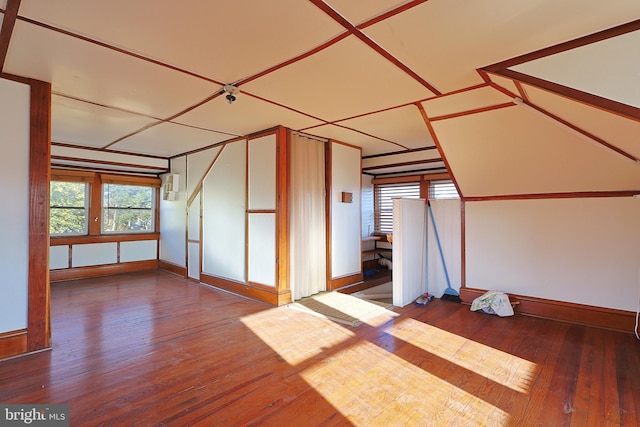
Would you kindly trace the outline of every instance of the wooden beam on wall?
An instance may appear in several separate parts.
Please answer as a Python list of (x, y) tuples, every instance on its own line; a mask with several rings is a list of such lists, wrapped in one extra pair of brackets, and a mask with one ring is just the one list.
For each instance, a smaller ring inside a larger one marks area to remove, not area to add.
[(50, 302), (49, 269), (49, 176), (51, 128), (51, 84), (33, 80), (31, 84), (29, 182), (30, 189), (29, 204), (29, 254), (27, 351), (31, 352), (49, 348), (51, 339)]

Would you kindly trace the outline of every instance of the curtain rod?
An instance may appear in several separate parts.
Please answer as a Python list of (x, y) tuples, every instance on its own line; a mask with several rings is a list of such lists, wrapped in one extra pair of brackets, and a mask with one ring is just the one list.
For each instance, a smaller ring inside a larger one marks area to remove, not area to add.
[(329, 140), (328, 138), (324, 138), (317, 136), (298, 131), (291, 130), (291, 133), (294, 134), (311, 139), (317, 140), (323, 142), (329, 142)]

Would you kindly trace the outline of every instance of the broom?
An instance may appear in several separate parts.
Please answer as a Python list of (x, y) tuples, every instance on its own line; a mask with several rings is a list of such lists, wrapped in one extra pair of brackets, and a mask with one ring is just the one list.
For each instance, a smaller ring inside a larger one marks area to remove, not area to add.
[(461, 303), (461, 300), (459, 294), (456, 290), (451, 287), (450, 281), (447, 268), (442, 249), (436, 224), (432, 209), (429, 201), (427, 201), (428, 209), (432, 222), (439, 252), (446, 278), (447, 286), (441, 299), (444, 300)]

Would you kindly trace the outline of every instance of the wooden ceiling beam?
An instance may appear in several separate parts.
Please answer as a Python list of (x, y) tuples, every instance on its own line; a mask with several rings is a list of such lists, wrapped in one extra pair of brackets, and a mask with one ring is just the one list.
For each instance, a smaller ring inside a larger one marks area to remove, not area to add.
[(12, 34), (17, 18), (21, 0), (7, 0), (6, 8), (4, 11), (4, 16), (2, 22), (2, 27), (0, 30), (0, 72), (3, 71), (6, 58)]
[(629, 105), (566, 86), (555, 83), (526, 74), (510, 70), (506, 69), (493, 73), (521, 83), (527, 84), (579, 102), (635, 121), (640, 121), (640, 108)]
[(341, 25), (351, 34), (355, 36), (375, 51), (423, 86), (436, 95), (440, 95), (441, 92), (394, 56), (379, 45), (346, 19), (330, 6), (322, 0), (309, 0), (315, 5), (329, 16), (335, 21)]
[(509, 69), (517, 65), (564, 52), (615, 37), (621, 36), (636, 31), (640, 31), (640, 18), (633, 21), (575, 39), (502, 61), (482, 68), (478, 70), (481, 76), (485, 76), (490, 73), (510, 79), (514, 81), (520, 91), (522, 83), (537, 87), (577, 101), (636, 121), (640, 121), (640, 108), (622, 103), (549, 81)]
[(640, 19), (575, 39), (509, 59), (481, 68), (489, 72), (497, 72), (517, 65), (577, 48), (636, 31), (640, 30)]
[(421, 103), (416, 103), (415, 105), (418, 109), (429, 132), (430, 133), (445, 166), (450, 175), (456, 189), (461, 198), (463, 198), (463, 194), (458, 183), (458, 182), (445, 154), (441, 144), (438, 138), (432, 123), (426, 112), (424, 108)]

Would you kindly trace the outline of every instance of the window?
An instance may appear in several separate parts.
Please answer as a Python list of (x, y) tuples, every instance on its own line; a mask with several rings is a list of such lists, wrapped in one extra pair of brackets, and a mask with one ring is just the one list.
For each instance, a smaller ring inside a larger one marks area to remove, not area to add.
[(382, 233), (392, 233), (393, 225), (393, 204), (392, 199), (397, 198), (420, 198), (420, 186), (419, 182), (408, 182), (410, 183), (375, 184), (374, 214), (375, 218), (374, 231)]
[(155, 215), (155, 193), (154, 188), (147, 186), (128, 185), (108, 183), (103, 183), (102, 188), (103, 199), (102, 208), (102, 233), (154, 232), (155, 227), (154, 221)]
[(429, 187), (429, 200), (444, 199), (460, 199), (459, 195), (453, 181), (449, 180), (441, 180), (437, 181), (431, 181)]
[(50, 235), (55, 236), (78, 235), (86, 235), (88, 232), (88, 203), (89, 199), (88, 194), (89, 185), (83, 182), (50, 181)]

